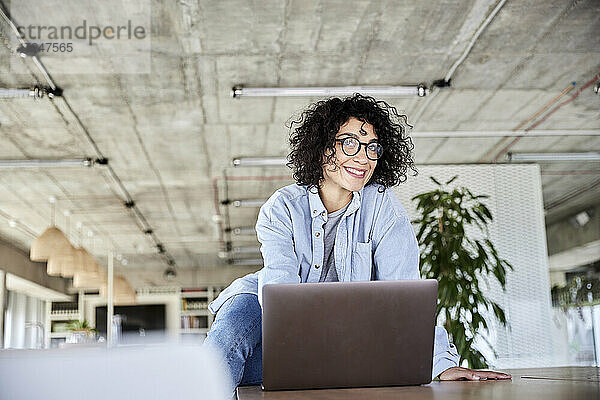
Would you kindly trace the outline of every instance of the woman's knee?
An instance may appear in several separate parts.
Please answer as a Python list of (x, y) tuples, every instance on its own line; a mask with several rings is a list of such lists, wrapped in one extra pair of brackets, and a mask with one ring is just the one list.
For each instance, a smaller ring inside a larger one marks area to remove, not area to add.
[(237, 343), (244, 341), (251, 346), (256, 345), (261, 339), (262, 320), (261, 309), (256, 295), (250, 294), (238, 294), (227, 300), (221, 307), (217, 313), (207, 337), (209, 341), (216, 342), (220, 345), (229, 347), (233, 346)]

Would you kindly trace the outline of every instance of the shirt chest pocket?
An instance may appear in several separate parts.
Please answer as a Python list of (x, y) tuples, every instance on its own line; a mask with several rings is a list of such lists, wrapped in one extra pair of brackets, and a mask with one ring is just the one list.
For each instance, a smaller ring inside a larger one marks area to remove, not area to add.
[(352, 281), (368, 281), (371, 279), (372, 261), (372, 254), (371, 241), (365, 243), (359, 242), (355, 243), (354, 251), (352, 255), (351, 278)]

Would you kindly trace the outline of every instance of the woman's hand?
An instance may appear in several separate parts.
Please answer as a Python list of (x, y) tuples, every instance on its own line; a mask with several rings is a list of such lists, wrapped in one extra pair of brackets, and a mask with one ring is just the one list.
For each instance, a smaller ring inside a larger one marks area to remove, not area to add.
[(438, 376), (441, 381), (468, 380), (476, 381), (481, 380), (501, 380), (510, 379), (513, 377), (509, 374), (491, 371), (482, 371), (459, 367), (453, 367), (446, 370)]

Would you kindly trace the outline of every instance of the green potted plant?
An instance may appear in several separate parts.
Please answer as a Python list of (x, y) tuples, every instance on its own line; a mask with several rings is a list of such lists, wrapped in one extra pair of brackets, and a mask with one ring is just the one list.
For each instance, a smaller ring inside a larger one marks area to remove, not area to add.
[[(487, 368), (488, 364), (482, 353), (472, 346), (477, 332), (488, 332), (488, 323), (481, 312), (491, 309), (501, 325), (506, 325), (506, 316), (500, 305), (486, 297), (481, 289), (480, 277), (487, 276), (494, 277), (505, 291), (506, 271), (514, 268), (504, 259), (500, 258), (497, 251), (489, 238), (488, 225), (493, 219), (491, 212), (481, 201), (490, 196), (482, 195), (474, 195), (467, 187), (447, 188), (458, 176), (454, 177), (443, 184), (433, 177), (429, 178), (439, 187), (435, 190), (417, 195), (411, 199), (417, 202), (418, 218), (412, 221), (418, 225), (417, 239), (420, 247), (421, 276), (438, 280), (438, 302), (435, 317), (442, 315), (444, 319), (444, 326), (456, 347), (461, 358), (461, 366), (464, 360), (470, 368)], [(482, 234), (483, 238), (468, 237), (465, 233), (467, 226), (476, 226)], [(492, 345), (488, 343), (492, 351), (496, 354)]]
[(91, 343), (95, 342), (96, 334), (97, 336), (98, 331), (90, 326), (87, 320), (80, 321), (76, 320), (68, 324), (68, 328), (70, 333), (66, 340), (67, 343)]

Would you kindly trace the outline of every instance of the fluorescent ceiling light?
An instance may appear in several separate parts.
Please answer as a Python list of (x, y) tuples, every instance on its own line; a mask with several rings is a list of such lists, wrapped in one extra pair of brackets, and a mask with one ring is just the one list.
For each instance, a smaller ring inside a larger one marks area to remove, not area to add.
[(233, 253), (238, 254), (258, 253), (260, 252), (259, 247), (253, 246), (245, 246), (243, 247), (233, 247), (232, 250)]
[(264, 204), (265, 200), (263, 199), (247, 199), (245, 200), (235, 200), (231, 201), (231, 204), (235, 207), (260, 207)]
[(509, 161), (530, 161), (532, 162), (539, 161), (600, 161), (600, 153), (596, 152), (586, 152), (582, 153), (508, 153), (507, 157)]
[(27, 89), (9, 88), (0, 88), (0, 98), (38, 98), (38, 99), (43, 97), (44, 91), (38, 88)]
[(91, 167), (96, 164), (94, 160), (88, 158), (84, 159), (45, 159), (13, 160), (0, 160), (0, 168), (33, 168), (56, 167)]
[(256, 233), (255, 228), (253, 227), (238, 227), (232, 229), (232, 233), (235, 235), (255, 235)]
[(233, 259), (229, 260), (229, 263), (233, 265), (244, 266), (254, 266), (254, 265), (258, 266), (262, 266), (263, 264), (263, 260), (261, 259)]
[(278, 166), (287, 164), (287, 159), (280, 157), (248, 157), (244, 158), (233, 158), (233, 166), (237, 167), (240, 166)]
[(284, 87), (262, 88), (246, 88), (242, 86), (233, 86), (231, 93), (232, 98), (249, 97), (310, 97), (333, 96), (350, 96), (356, 93), (360, 93), (364, 95), (387, 97), (421, 97), (425, 96), (429, 93), (429, 89), (422, 84), (409, 86), (354, 86), (332, 87)]
[(530, 131), (421, 131), (410, 132), (410, 136), (414, 138), (441, 138), (464, 137), (520, 137), (527, 136), (531, 137), (546, 136), (600, 136), (600, 130), (532, 130)]

